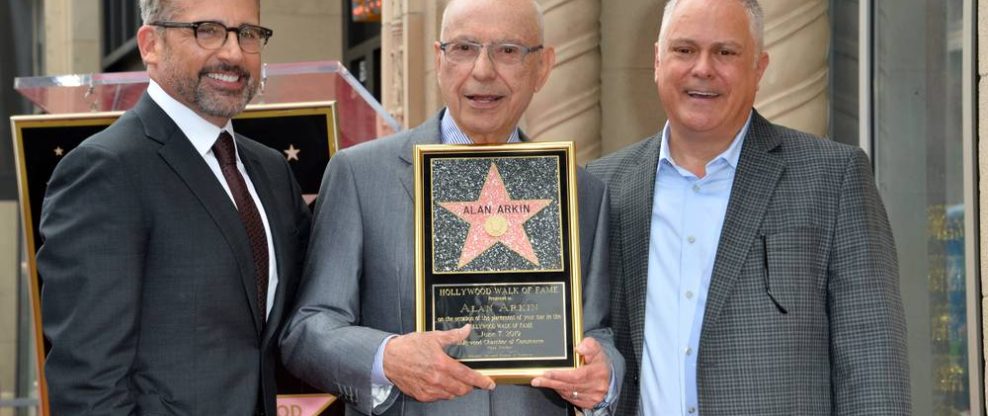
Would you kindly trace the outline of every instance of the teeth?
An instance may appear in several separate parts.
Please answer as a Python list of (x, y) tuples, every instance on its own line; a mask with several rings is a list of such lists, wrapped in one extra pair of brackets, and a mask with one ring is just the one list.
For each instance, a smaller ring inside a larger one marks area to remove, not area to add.
[(239, 80), (239, 76), (235, 75), (230, 75), (214, 73), (208, 73), (207, 76), (214, 79), (227, 82), (235, 82)]
[(718, 94), (710, 92), (694, 91), (688, 91), (689, 96), (690, 95), (708, 97), (714, 97), (718, 95)]

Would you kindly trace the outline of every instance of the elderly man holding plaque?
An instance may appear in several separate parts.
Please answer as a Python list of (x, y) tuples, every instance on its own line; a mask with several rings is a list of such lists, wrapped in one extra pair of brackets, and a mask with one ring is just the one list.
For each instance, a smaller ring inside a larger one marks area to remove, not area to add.
[(473, 331), (469, 325), (454, 330), (416, 332), (415, 234), (413, 153), (417, 144), (500, 144), (527, 140), (516, 126), (534, 94), (544, 85), (554, 62), (554, 50), (543, 46), (542, 14), (533, 0), (453, 0), (443, 14), (442, 33), (434, 48), (438, 82), (448, 108), (414, 129), (341, 151), (331, 161), (323, 179), (307, 263), (304, 270), (298, 306), (282, 336), (283, 360), (291, 371), (316, 387), (341, 396), (347, 403), (347, 414), (427, 415), (504, 414), (567, 415), (577, 408), (589, 414), (606, 414), (616, 397), (625, 363), (614, 347), (609, 327), (606, 240), (606, 198), (604, 185), (581, 169), (578, 173), (579, 251), (583, 294), (582, 305), (583, 341), (575, 346), (584, 364), (578, 368), (547, 371), (524, 385), (499, 383), (449, 356), (446, 351), (467, 339)]

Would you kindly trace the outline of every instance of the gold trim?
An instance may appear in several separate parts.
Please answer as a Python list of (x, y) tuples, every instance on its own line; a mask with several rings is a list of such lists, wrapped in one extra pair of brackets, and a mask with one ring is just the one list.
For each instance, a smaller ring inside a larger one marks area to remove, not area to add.
[[(109, 126), (125, 113), (123, 110), (103, 112), (11, 116), (10, 119), (21, 214), (21, 222), (28, 268), (29, 286), (35, 349), (35, 360), (38, 380), (40, 404), (39, 408), (42, 415), (48, 416), (48, 393), (44, 370), (45, 357), (43, 328), (41, 322), (40, 288), (38, 282), (34, 228), (34, 220), (31, 210), (26, 157), (24, 150), (23, 129), (40, 128), (55, 128), (89, 126)], [(325, 114), (328, 127), (327, 131), (330, 157), (334, 155), (339, 146), (339, 130), (335, 101), (315, 101), (283, 104), (260, 104), (248, 105), (245, 111), (234, 119), (248, 119), (266, 117), (277, 115), (289, 116)]]
[[(492, 157), (499, 153), (518, 152), (561, 151), (566, 155), (566, 164), (568, 193), (567, 202), (569, 210), (570, 244), (570, 257), (571, 307), (573, 339), (574, 350), (583, 340), (582, 306), (582, 278), (580, 245), (577, 173), (574, 144), (570, 142), (536, 142), (487, 145), (416, 145), (414, 150), (415, 234), (415, 257), (416, 332), (425, 332), (427, 318), (424, 308), (420, 306), (425, 304), (425, 263), (418, 260), (424, 258), (424, 200), (419, 197), (423, 191), (424, 185), (422, 179), (424, 155), (434, 153), (441, 153), (449, 155), (463, 154), (490, 153)], [(515, 369), (477, 369), (479, 373), (492, 377), (496, 382), (526, 384), (546, 371), (578, 368), (583, 365), (582, 359), (574, 352), (574, 367), (546, 367)]]

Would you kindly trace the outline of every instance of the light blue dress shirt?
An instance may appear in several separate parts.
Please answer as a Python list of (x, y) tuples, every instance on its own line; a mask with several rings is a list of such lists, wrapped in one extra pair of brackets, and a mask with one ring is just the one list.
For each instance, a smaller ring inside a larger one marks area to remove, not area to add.
[(697, 353), (706, 300), (724, 219), (744, 138), (750, 124), (750, 117), (726, 150), (706, 164), (706, 176), (700, 178), (676, 164), (669, 152), (669, 126), (667, 122), (663, 131), (656, 177), (650, 232), (645, 319), (641, 374), (641, 414), (646, 415), (698, 415), (698, 400), (696, 376)]

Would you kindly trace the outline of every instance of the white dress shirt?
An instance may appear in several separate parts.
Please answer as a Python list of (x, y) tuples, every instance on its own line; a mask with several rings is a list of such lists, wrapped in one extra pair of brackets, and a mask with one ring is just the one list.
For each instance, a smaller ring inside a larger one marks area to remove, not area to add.
[(750, 117), (726, 150), (706, 164), (704, 177), (700, 178), (676, 164), (669, 152), (669, 127), (668, 122), (663, 131), (656, 175), (650, 230), (645, 319), (640, 386), (640, 407), (642, 415), (698, 415), (696, 371), (698, 347), (706, 300), (724, 219), (742, 146), (750, 121)]
[[(212, 150), (212, 146), (218, 138), (221, 131), (226, 131), (235, 137), (230, 120), (222, 129), (204, 119), (189, 108), (172, 97), (159, 86), (155, 81), (150, 80), (147, 91), (152, 100), (170, 117), (189, 140), (204, 160), (226, 192), (235, 206), (234, 198), (222, 173), (219, 163)], [(265, 209), (245, 168), (237, 151), (236, 155), (237, 167), (247, 186), (250, 195), (258, 209), (266, 234), (269, 262), (267, 303), (266, 316), (269, 315), (274, 302), (278, 281), (277, 264), (271, 230)]]

